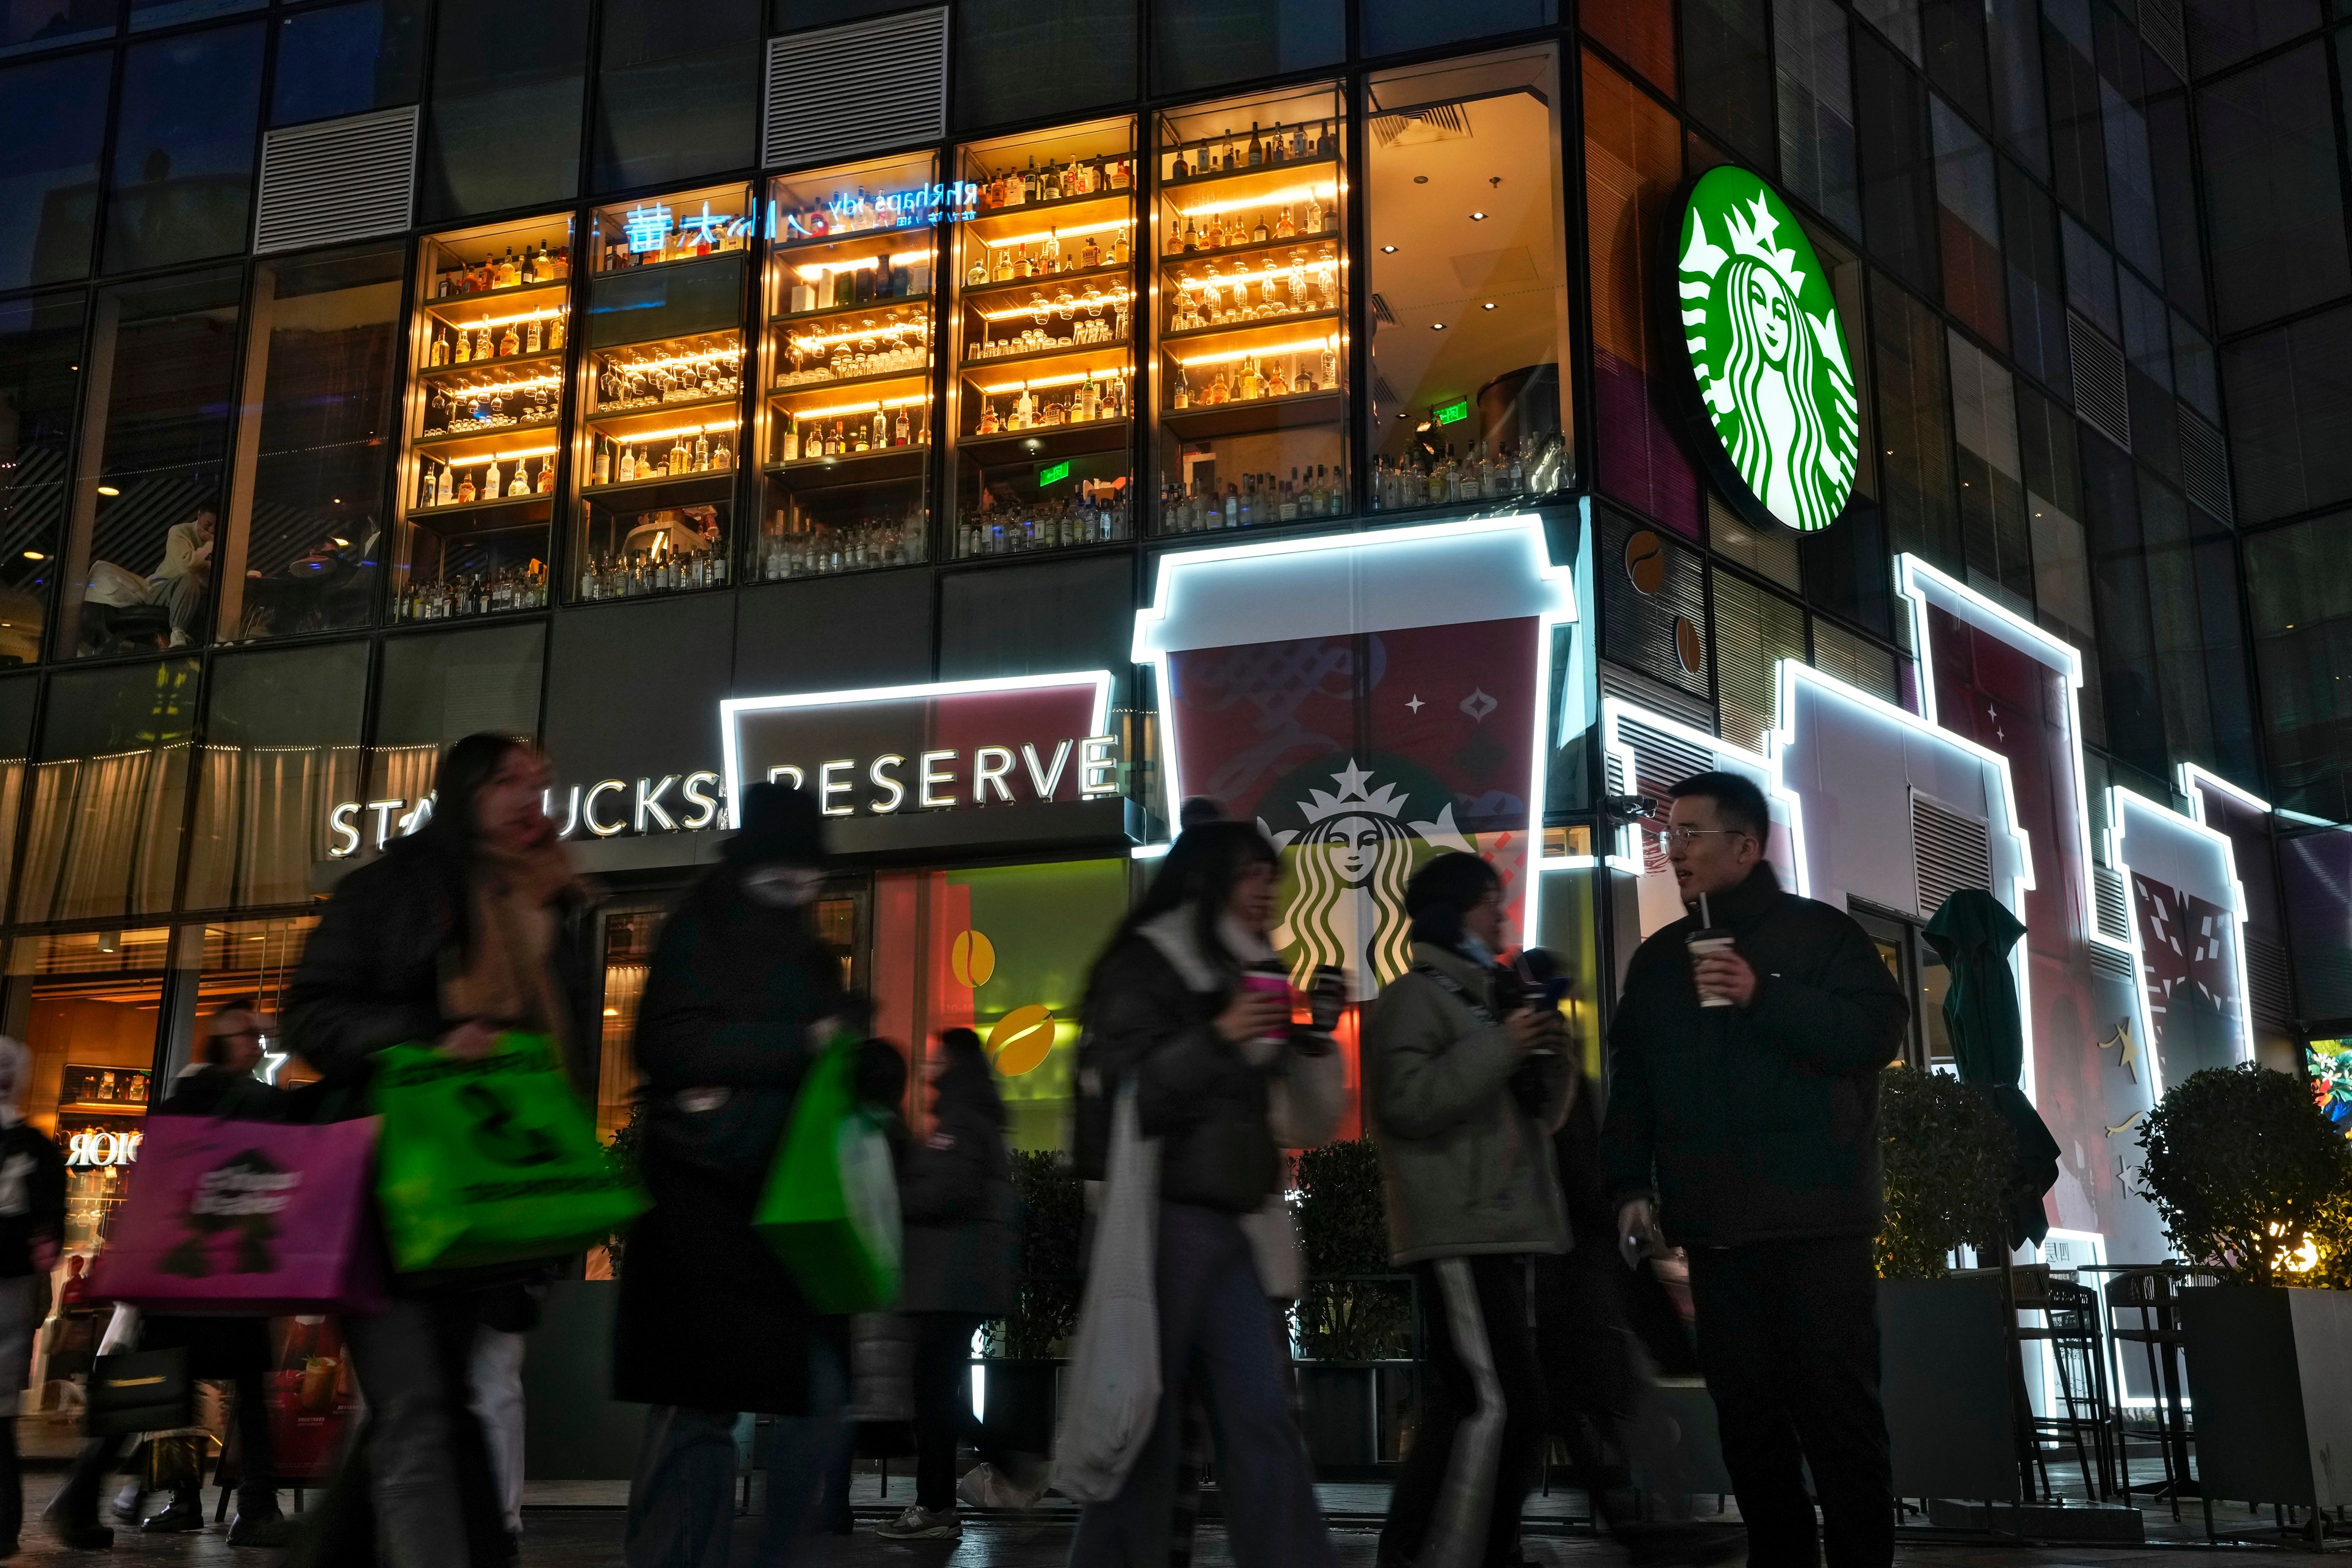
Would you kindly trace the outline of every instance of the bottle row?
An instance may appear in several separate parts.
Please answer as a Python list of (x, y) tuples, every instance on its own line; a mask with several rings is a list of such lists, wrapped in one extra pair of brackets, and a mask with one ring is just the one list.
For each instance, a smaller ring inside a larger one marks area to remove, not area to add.
[(582, 569), (578, 595), (584, 602), (726, 585), (728, 579), (727, 556), (722, 543), (714, 538), (709, 546), (699, 549), (635, 550), (624, 554), (594, 557)]
[(402, 592), (395, 605), (395, 617), (402, 621), (438, 620), (513, 610), (544, 608), (547, 604), (547, 575), (544, 567), (535, 560), (525, 567), (502, 569), (488, 574), (463, 575), (444, 581), (414, 584)]
[(446, 300), (467, 295), (564, 280), (572, 275), (569, 246), (551, 246), (542, 241), (535, 249), (526, 244), (523, 256), (518, 258), (509, 246), (502, 257), (486, 256), (482, 262), (440, 269), (436, 273), (435, 298)]
[(916, 563), (924, 560), (922, 522), (919, 508), (912, 518), (897, 521), (880, 518), (820, 529), (804, 521), (796, 527), (782, 510), (777, 510), (761, 542), (761, 577), (768, 581)]
[(983, 491), (983, 509), (958, 531), (962, 557), (990, 556), (1123, 541), (1132, 536), (1126, 487), (1123, 481), (1084, 481), (1076, 494), (1061, 500), (1042, 499), (1000, 507), (987, 505), (995, 497)]
[(927, 250), (902, 255), (861, 257), (829, 265), (803, 265), (792, 267), (782, 301), (785, 314), (801, 315), (871, 302), (927, 298), (931, 292), (932, 253)]
[[(486, 501), (551, 495), (554, 486), (554, 456), (549, 453), (496, 456), (448, 462), (428, 456), (422, 459), (418, 509), (471, 505)], [(533, 455), (539, 458), (534, 468), (529, 461)]]
[(1170, 407), (1174, 410), (1314, 394), (1337, 388), (1337, 339), (1330, 339), (1311, 357), (1294, 352), (1265, 357), (1264, 363), (1255, 353), (1243, 353), (1230, 381), (1224, 365), (1220, 363), (1195, 391), (1192, 384), (1196, 370), (1189, 363), (1170, 379)]
[(471, 330), (459, 325), (453, 340), (448, 325), (438, 325), (427, 353), (428, 369), (561, 351), (566, 344), (565, 313), (560, 308), (532, 312), (524, 316), (473, 323)]
[(1168, 532), (1191, 532), (1345, 515), (1349, 502), (1345, 472), (1317, 463), (1304, 472), (1294, 467), (1289, 479), (1278, 481), (1273, 473), (1244, 475), (1240, 481), (1228, 481), (1221, 496), (1212, 481), (1169, 481), (1160, 500), (1162, 527)]
[(747, 248), (754, 226), (750, 217), (739, 213), (713, 213), (707, 199), (699, 214), (681, 216), (659, 202), (640, 203), (620, 215), (618, 231), (605, 234), (600, 270), (608, 271), (695, 258)]
[[(992, 246), (993, 257), (984, 254), (967, 270), (965, 284), (971, 288), (1097, 269), (1105, 266), (1124, 267), (1131, 260), (1128, 222), (1122, 219), (1105, 233), (1090, 232), (1066, 245), (1058, 229), (1051, 230), (1044, 241), (1023, 240)], [(1038, 246), (1033, 256), (1031, 243)]]
[[(592, 463), (592, 485), (625, 484), (650, 479), (730, 470), (736, 466), (732, 425), (664, 432), (641, 437), (596, 438)], [(665, 451), (657, 444), (665, 435), (672, 443)], [(715, 442), (710, 437), (713, 429), (719, 433)]]
[(975, 434), (981, 436), (1128, 418), (1129, 412), (1127, 384), (1123, 375), (1088, 373), (1063, 396), (1041, 395), (1025, 384), (1012, 397), (1005, 415), (1000, 419), (994, 395), (982, 395)]
[(1057, 162), (1049, 157), (1045, 169), (1040, 170), (1033, 154), (1024, 170), (1007, 170), (979, 182), (975, 206), (982, 212), (1081, 198), (1130, 190), (1134, 183), (1133, 159), (1123, 154)]
[(1334, 121), (1328, 119), (1318, 124), (1295, 125), (1286, 132), (1277, 121), (1271, 137), (1262, 136), (1257, 122), (1253, 122), (1248, 142), (1240, 144), (1226, 129), (1221, 144), (1213, 138), (1178, 145), (1170, 171), (1171, 182), (1180, 182), (1287, 163), (1328, 160), (1336, 156), (1338, 149)]
[(862, 454), (893, 447), (925, 447), (929, 444), (929, 422), (921, 408), (921, 399), (891, 408), (878, 404), (869, 416), (834, 418), (828, 425), (822, 417), (803, 420), (782, 415), (777, 437), (777, 462), (786, 462)]
[(1517, 442), (1502, 441), (1490, 452), (1483, 440), (1458, 455), (1453, 442), (1433, 456), (1422, 454), (1398, 459), (1376, 458), (1371, 486), (1372, 510), (1396, 510), (1514, 496), (1526, 489), (1527, 465)]
[(1207, 211), (1207, 223), (1199, 222), (1200, 211), (1182, 214), (1181, 229), (1178, 217), (1171, 216), (1169, 233), (1163, 243), (1163, 258), (1306, 237), (1321, 237), (1337, 234), (1338, 208), (1322, 205), (1318, 192), (1309, 192), (1301, 217), (1294, 218), (1291, 205), (1283, 204), (1274, 223), (1269, 224), (1262, 211), (1255, 213), (1254, 221), (1245, 223), (1237, 212), (1229, 222), (1223, 212)]

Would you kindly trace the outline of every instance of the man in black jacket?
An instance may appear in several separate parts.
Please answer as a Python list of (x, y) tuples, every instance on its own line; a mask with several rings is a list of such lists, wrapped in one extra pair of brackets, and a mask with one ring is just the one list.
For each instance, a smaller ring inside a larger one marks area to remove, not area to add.
[(1748, 1528), (1752, 1568), (1811, 1568), (1820, 1551), (1801, 1466), (1811, 1465), (1830, 1568), (1886, 1568), (1894, 1550), (1891, 1473), (1880, 1386), (1873, 1242), (1880, 1224), (1883, 1180), (1877, 1143), (1877, 1072), (1897, 1054), (1907, 1004), (1868, 935), (1843, 911), (1782, 891), (1764, 858), (1771, 826), (1762, 792), (1743, 776), (1707, 772), (1671, 790), (1669, 852), (1683, 899), (1703, 910), (1654, 934), (1633, 954), (1610, 1037), (1611, 1099), (1603, 1142), (1621, 1243), (1630, 1255), (1657, 1233), (1688, 1249), (1700, 1363), (1717, 1410), (1723, 1451)]
[(32, 1054), (18, 1041), (0, 1035), (0, 1397), (7, 1414), (0, 1422), (0, 1558), (15, 1554), (23, 1514), (22, 1483), (16, 1436), (16, 1405), (27, 1385), (34, 1339), (47, 1312), (49, 1271), (56, 1267), (65, 1223), (66, 1169), (64, 1156), (56, 1142), (23, 1121), (18, 1100), (32, 1074)]

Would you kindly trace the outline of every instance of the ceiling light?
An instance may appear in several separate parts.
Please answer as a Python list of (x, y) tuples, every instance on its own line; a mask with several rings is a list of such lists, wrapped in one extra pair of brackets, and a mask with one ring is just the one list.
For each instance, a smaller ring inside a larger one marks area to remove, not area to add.
[(331, 543), (337, 548), (348, 547), (350, 542), (346, 538), (336, 536), (331, 538)]
[(1383, 253), (1393, 254), (1398, 247), (1391, 244), (1381, 247)]
[(1481, 211), (1475, 211), (1469, 215), (1472, 221), (1484, 221), (1487, 215)]
[(1496, 304), (1490, 301), (1483, 304), (1482, 309), (1488, 310), (1492, 310), (1496, 308)]
[(1440, 321), (1432, 323), (1432, 331), (1440, 331), (1444, 330), (1445, 323)]
[(117, 497), (121, 493), (118, 488), (107, 485), (100, 485), (96, 488), (96, 493), (100, 496), (109, 497)]
[(23, 558), (33, 561), (39, 561), (46, 558), (44, 552), (32, 550), (27, 550), (23, 552)]

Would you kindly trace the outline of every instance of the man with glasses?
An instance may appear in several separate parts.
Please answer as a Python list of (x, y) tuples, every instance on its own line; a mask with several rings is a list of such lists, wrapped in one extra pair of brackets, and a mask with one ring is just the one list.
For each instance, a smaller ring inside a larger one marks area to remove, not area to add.
[[(1880, 1399), (1874, 1241), (1880, 1225), (1883, 1183), (1877, 1140), (1877, 1073), (1898, 1054), (1908, 1005), (1865, 931), (1843, 910), (1783, 891), (1765, 857), (1772, 826), (1763, 793), (1745, 776), (1712, 771), (1685, 780), (1669, 791), (1668, 857), (1690, 916), (1651, 935), (1633, 954), (1610, 1034), (1610, 1093), (1603, 1155), (1627, 1262), (1668, 1243), (1687, 1249), (1700, 1363), (1717, 1411), (1722, 1449), (1748, 1531), (1750, 1568), (1812, 1568), (1825, 1544), (1829, 1568), (1888, 1568), (1894, 1551), (1889, 1447)], [(1818, 1536), (1802, 1468), (1810, 1464), (1823, 1518)]]

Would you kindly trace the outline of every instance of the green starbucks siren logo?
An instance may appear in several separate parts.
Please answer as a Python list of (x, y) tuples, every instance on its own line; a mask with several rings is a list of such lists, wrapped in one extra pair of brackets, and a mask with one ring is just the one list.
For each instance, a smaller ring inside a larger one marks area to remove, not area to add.
[(1719, 165), (1696, 182), (1684, 210), (1677, 264), (1681, 320), (1700, 405), (1738, 479), (1762, 510), (1790, 527), (1809, 531), (1826, 528), (1840, 515), (1852, 489), (1858, 458), (1858, 407), (1855, 385), (1834, 301), (1822, 268), (1797, 219), (1774, 189), (1744, 169)]

